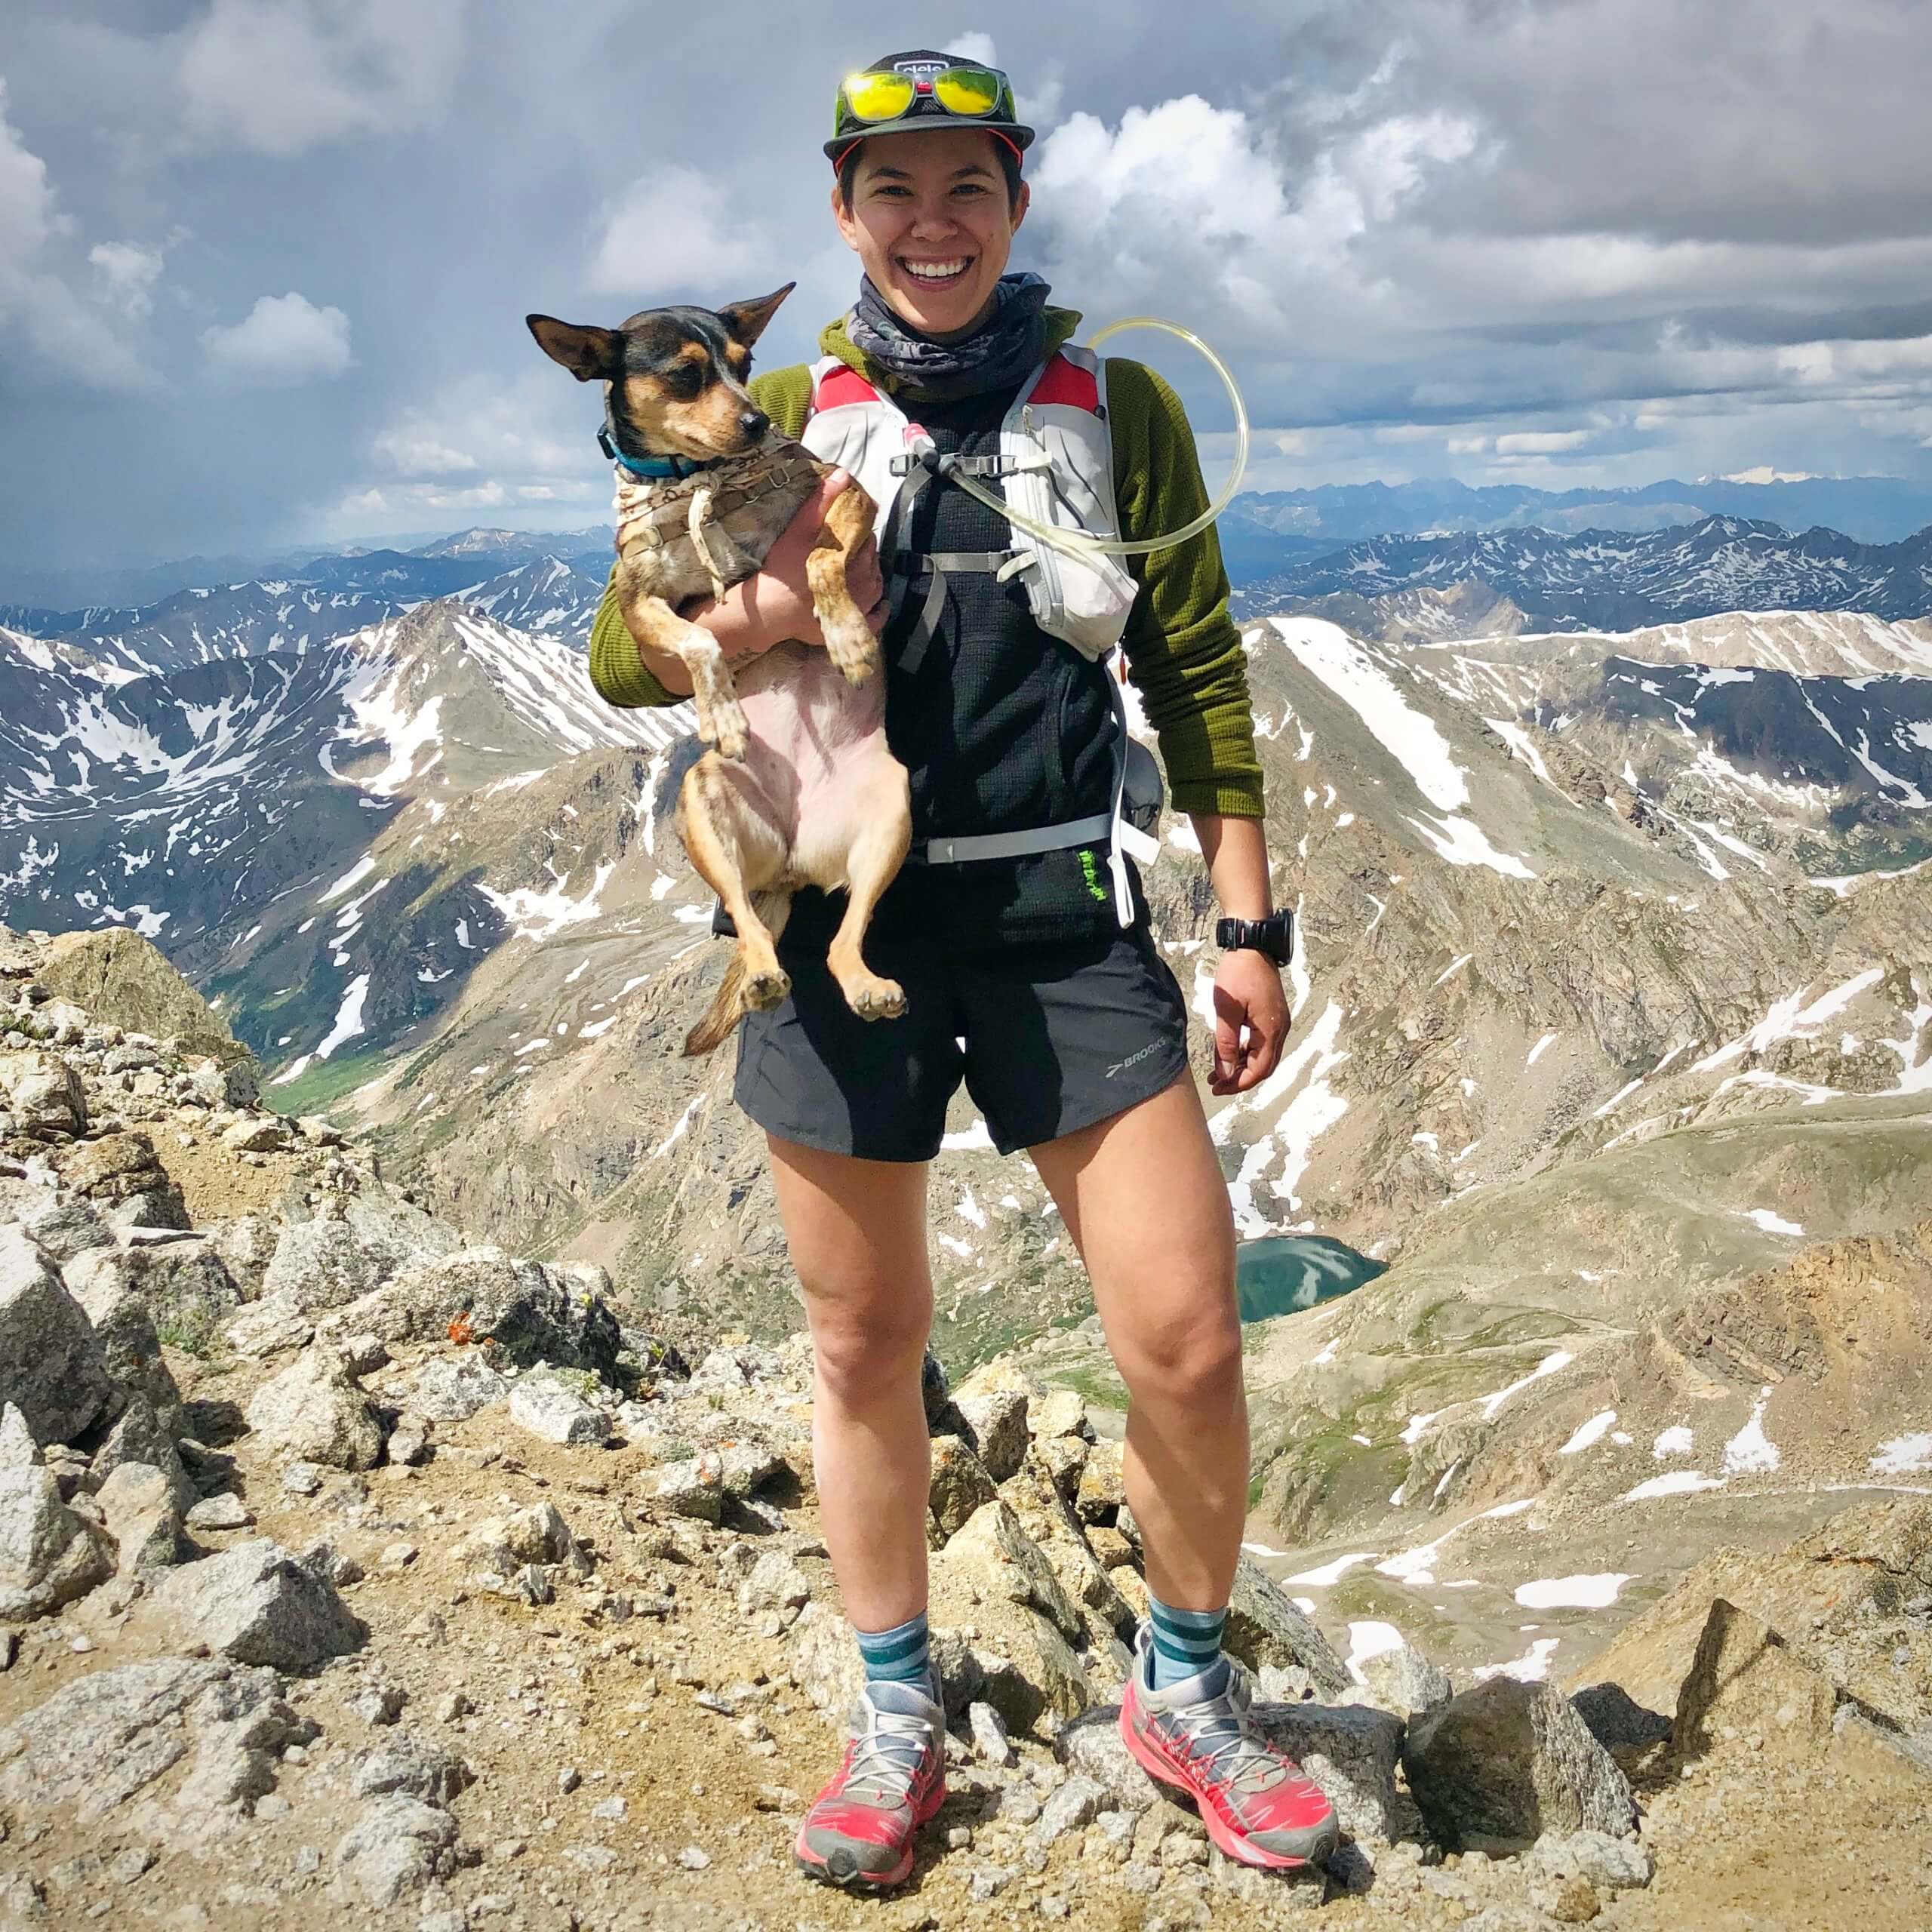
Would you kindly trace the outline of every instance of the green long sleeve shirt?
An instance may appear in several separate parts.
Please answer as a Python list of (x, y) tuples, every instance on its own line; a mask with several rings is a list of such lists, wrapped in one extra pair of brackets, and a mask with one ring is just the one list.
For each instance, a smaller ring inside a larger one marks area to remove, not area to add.
[[(1174, 807), (1183, 812), (1259, 818), (1263, 814), (1263, 780), (1254, 744), (1243, 645), (1228, 611), (1229, 586), (1216, 534), (1211, 527), (1183, 543), (1125, 560), (1140, 588), (1122, 641), (1129, 675), (1157, 735)], [(1109, 358), (1106, 379), (1117, 507), (1123, 536), (1138, 540), (1184, 526), (1208, 503), (1192, 432), (1178, 396), (1157, 374), (1131, 360)], [(590, 644), (590, 677), (598, 694), (615, 706), (655, 706), (678, 702), (645, 666), (619, 611), (613, 576), (593, 624)], [(799, 436), (809, 414), (811, 370), (801, 363), (755, 377), (750, 392), (781, 434)], [(841, 319), (823, 331), (820, 346), (910, 408), (918, 392), (897, 382), (849, 340)], [(1080, 318), (1073, 311), (1049, 308), (1049, 352), (1070, 340)]]

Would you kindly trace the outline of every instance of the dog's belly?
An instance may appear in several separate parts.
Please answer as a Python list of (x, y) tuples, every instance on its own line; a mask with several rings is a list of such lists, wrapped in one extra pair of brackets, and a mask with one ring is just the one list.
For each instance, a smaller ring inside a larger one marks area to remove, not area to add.
[(854, 686), (834, 668), (826, 651), (795, 642), (777, 645), (739, 676), (739, 691), (749, 724), (748, 768), (772, 804), (790, 854), (789, 869), (794, 881), (835, 889), (847, 884), (848, 854), (868, 811), (876, 809), (880, 763), (894, 764), (884, 736), (883, 677)]

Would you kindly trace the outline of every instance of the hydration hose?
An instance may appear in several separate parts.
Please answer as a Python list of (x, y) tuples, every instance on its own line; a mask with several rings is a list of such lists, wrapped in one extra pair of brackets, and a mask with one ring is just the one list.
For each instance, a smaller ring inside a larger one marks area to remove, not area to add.
[(1196, 349), (1210, 363), (1224, 384), (1234, 412), (1235, 443), (1232, 468), (1222, 491), (1204, 512), (1179, 529), (1151, 539), (1131, 540), (1103, 537), (1043, 524), (1017, 511), (974, 478), (942, 461), (940, 466), (949, 481), (1043, 544), (1074, 557), (1096, 553), (1121, 556), (1146, 554), (1172, 546), (1207, 529), (1223, 512), (1241, 487), (1247, 460), (1251, 429), (1244, 401), (1231, 371), (1217, 353), (1198, 335), (1183, 325), (1150, 316), (1137, 316), (1115, 321), (1095, 334), (1088, 346), (1095, 350), (1111, 337), (1127, 331), (1152, 328), (1175, 336)]

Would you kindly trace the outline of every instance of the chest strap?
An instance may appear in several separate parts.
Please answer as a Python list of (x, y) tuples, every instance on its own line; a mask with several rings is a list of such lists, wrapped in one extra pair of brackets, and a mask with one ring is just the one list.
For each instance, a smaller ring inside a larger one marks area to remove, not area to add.
[(1000, 574), (1017, 554), (1010, 549), (979, 552), (898, 553), (891, 561), (891, 568), (894, 574), (918, 580), (933, 572)]
[(908, 854), (909, 862), (929, 864), (949, 864), (1025, 857), (1108, 841), (1112, 835), (1115, 817), (1111, 811), (1049, 826), (1004, 832), (915, 841)]

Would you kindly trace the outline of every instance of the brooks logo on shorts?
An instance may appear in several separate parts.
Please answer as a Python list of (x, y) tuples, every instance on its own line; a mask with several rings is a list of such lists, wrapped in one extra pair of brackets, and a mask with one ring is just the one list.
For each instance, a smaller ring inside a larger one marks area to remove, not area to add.
[(1161, 1043), (1157, 1041), (1150, 1043), (1109, 1068), (1104, 1077), (1110, 1079), (1121, 1072), (1131, 1068), (1158, 1051)]

